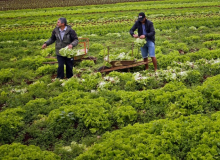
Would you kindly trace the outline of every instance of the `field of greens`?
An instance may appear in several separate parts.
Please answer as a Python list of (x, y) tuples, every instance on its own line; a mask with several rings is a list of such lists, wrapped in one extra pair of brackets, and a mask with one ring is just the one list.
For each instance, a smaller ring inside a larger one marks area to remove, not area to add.
[[(192, 159), (211, 160), (220, 159), (220, 19), (219, 0), (165, 0), (159, 1), (130, 2), (113, 4), (33, 9), (0, 11), (0, 140), (0, 159), (6, 160), (11, 159), (24, 159), (61, 160), (133, 159), (165, 160)], [(65, 17), (68, 23), (76, 32), (78, 37), (89, 38), (89, 46), (88, 57), (97, 57), (97, 62), (87, 60), (76, 62), (73, 70), (74, 76), (69, 79), (60, 80), (56, 78), (57, 64), (47, 64), (43, 63), (57, 61), (46, 56), (55, 56), (55, 48), (54, 44), (44, 50), (40, 49), (43, 44), (51, 35), (57, 21), (61, 17)], [(104, 59), (107, 54), (107, 46), (111, 57), (121, 56), (134, 58), (138, 61), (142, 60), (139, 47), (134, 47), (132, 56), (132, 43), (136, 40), (130, 36), (129, 31), (141, 11), (146, 13), (147, 18), (153, 22), (156, 32), (156, 56), (159, 70), (154, 72), (153, 64), (149, 65), (149, 70), (144, 70), (144, 65), (125, 70), (114, 71), (107, 74), (102, 74), (97, 70), (102, 66), (111, 66)]]

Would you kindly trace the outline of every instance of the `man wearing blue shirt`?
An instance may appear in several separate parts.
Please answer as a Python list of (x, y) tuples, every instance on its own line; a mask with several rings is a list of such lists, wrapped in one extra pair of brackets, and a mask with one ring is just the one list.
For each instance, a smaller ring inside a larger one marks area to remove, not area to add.
[[(135, 38), (146, 39), (147, 43), (142, 47), (141, 46), (141, 50), (142, 56), (145, 62), (149, 61), (148, 60), (148, 56), (150, 56), (152, 60), (154, 67), (155, 72), (157, 69), (157, 61), (155, 55), (155, 32), (153, 24), (151, 21), (147, 20), (145, 15), (142, 11), (138, 16), (138, 19), (130, 30), (130, 32), (131, 36)], [(138, 35), (136, 34), (134, 34), (134, 32), (137, 28), (138, 30)], [(145, 67), (146, 71), (148, 68), (148, 64), (146, 64)]]

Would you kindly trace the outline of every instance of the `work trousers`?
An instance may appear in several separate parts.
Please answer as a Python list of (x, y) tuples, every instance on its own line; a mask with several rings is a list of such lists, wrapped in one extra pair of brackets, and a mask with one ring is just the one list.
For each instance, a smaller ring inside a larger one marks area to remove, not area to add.
[(71, 78), (73, 76), (73, 72), (72, 70), (73, 68), (74, 58), (69, 58), (61, 56), (59, 56), (57, 55), (58, 64), (57, 77), (58, 78), (63, 79), (64, 77), (64, 63), (66, 66), (66, 78)]

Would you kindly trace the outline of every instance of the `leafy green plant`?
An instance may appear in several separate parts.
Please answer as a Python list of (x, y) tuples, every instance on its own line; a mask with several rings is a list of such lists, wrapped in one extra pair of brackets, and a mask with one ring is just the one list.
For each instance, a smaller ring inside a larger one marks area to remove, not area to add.
[(98, 43), (93, 43), (89, 48), (90, 51), (98, 51), (104, 49), (104, 46), (102, 44)]
[(119, 106), (121, 107), (114, 108), (113, 114), (113, 118), (120, 127), (126, 126), (126, 125), (131, 123), (132, 122), (136, 121), (137, 117), (137, 111), (131, 106)]
[(3, 110), (5, 111), (0, 112), (0, 143), (3, 144), (9, 143), (13, 141), (14, 140), (16, 135), (21, 128), (25, 125), (23, 120), (24, 118), (24, 116), (25, 110), (19, 107), (17, 108), (9, 109)]
[(146, 43), (146, 39), (142, 39), (138, 38), (134, 41), (135, 46), (138, 47), (143, 47)]
[[(31, 56), (27, 57), (26, 57), (20, 60), (16, 61), (16, 64), (18, 68), (22, 68), (26, 67), (30, 69), (36, 70), (38, 67), (42, 66), (43, 61), (44, 62), (47, 62), (49, 59), (44, 58), (40, 56), (30, 57)], [(50, 60), (53, 61), (55, 60)]]
[(57, 65), (46, 65), (39, 67), (36, 71), (37, 75), (43, 75), (56, 73), (57, 69)]
[(80, 67), (91, 67), (95, 65), (94, 61), (92, 60), (85, 60), (80, 63)]
[(188, 44), (198, 43), (201, 38), (200, 36), (194, 35), (193, 36), (187, 37), (186, 36), (185, 40), (187, 43)]
[(187, 53), (189, 50), (186, 44), (184, 43), (177, 43), (174, 48), (177, 50), (181, 51), (179, 52), (184, 51), (182, 52)]
[(219, 112), (211, 116), (214, 118), (210, 118), (206, 116), (197, 115), (193, 115), (186, 117), (181, 116), (180, 118), (173, 120), (164, 119), (150, 122), (150, 123), (130, 125), (120, 130), (115, 131), (111, 133), (107, 132), (102, 137), (102, 141), (96, 144), (90, 148), (85, 152), (76, 158), (77, 160), (94, 158), (95, 159), (103, 158), (110, 159), (117, 157), (118, 159), (129, 158), (133, 159), (154, 158), (160, 159), (163, 158), (173, 159), (184, 158), (182, 159), (189, 158), (209, 158), (213, 159), (219, 157), (218, 152), (219, 147), (218, 140), (218, 135), (219, 120), (217, 117), (219, 116)]
[(13, 75), (14, 75), (15, 69), (11, 68), (7, 68), (9, 69), (1, 69), (0, 72), (0, 81), (1, 85), (3, 83), (5, 83), (12, 79)]
[(42, 151), (39, 147), (32, 145), (28, 146), (18, 143), (11, 143), (13, 144), (8, 144), (0, 146), (0, 157), (5, 160), (8, 159), (26, 159), (33, 160), (37, 159), (52, 160), (50, 159), (56, 160), (60, 160), (61, 158), (61, 157), (57, 155), (52, 152), (48, 151)]
[(69, 146), (65, 146), (59, 145), (56, 146), (55, 153), (58, 155), (62, 155), (62, 159), (67, 159), (74, 158), (78, 156), (87, 150), (87, 149), (86, 145), (82, 144), (78, 144), (77, 142), (73, 141)]
[(209, 41), (203, 42), (203, 45), (208, 48), (211, 49), (219, 48), (218, 45), (220, 44), (220, 40), (212, 40), (214, 41)]
[(34, 120), (38, 119), (38, 115), (48, 115), (51, 110), (56, 109), (57, 108), (53, 108), (55, 107), (49, 104), (51, 103), (47, 100), (43, 98), (38, 98), (34, 100), (31, 100), (22, 107), (25, 111), (25, 119), (23, 119), (27, 122), (32, 122)]
[(220, 39), (220, 35), (218, 34), (207, 34), (204, 36), (205, 40), (219, 40)]
[(46, 48), (42, 50), (41, 49), (41, 54), (43, 57), (47, 57), (48, 55), (52, 55), (55, 51), (55, 47), (51, 48), (53, 47), (48, 47)]
[(73, 49), (69, 49), (68, 46), (65, 47), (59, 50), (60, 55), (64, 57), (70, 58), (75, 56), (78, 55), (84, 54), (85, 53), (80, 51), (82, 50), (78, 50), (74, 48)]

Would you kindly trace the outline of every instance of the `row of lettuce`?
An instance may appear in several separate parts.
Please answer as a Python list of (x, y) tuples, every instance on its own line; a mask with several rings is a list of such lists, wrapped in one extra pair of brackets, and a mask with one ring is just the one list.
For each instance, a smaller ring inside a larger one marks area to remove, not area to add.
[[(95, 25), (112, 22), (130, 21), (134, 21), (137, 17), (137, 12), (139, 11), (133, 10), (133, 11), (115, 12), (110, 12), (107, 14), (103, 13), (91, 14), (78, 14), (71, 15), (65, 14), (67, 12), (64, 12), (58, 15), (64, 17), (68, 20), (68, 24), (76, 28), (79, 26), (88, 26)], [(0, 25), (2, 28), (1, 32), (4, 32), (16, 30), (20, 30), (22, 29), (26, 31), (29, 30), (37, 31), (42, 28), (46, 29), (47, 30), (52, 30), (54, 27), (54, 23), (57, 21), (58, 17), (57, 15), (52, 16), (49, 11), (48, 14), (47, 19), (42, 15), (27, 17), (23, 17), (19, 19), (10, 17), (10, 21), (9, 22), (7, 18), (0, 18), (1, 20)], [(156, 21), (161, 19), (180, 18), (193, 17), (201, 15), (210, 15), (214, 14), (219, 13), (219, 9), (217, 5), (212, 7), (204, 7), (202, 11), (200, 7), (194, 8), (182, 8), (181, 10), (177, 8), (175, 10), (175, 8), (167, 10), (162, 9), (152, 10), (142, 10), (147, 13), (147, 18), (153, 21)], [(26, 14), (22, 14), (24, 15), (28, 15), (27, 12)], [(31, 12), (32, 14), (33, 16), (33, 12)], [(14, 14), (12, 15), (16, 15), (18, 14)], [(43, 12), (46, 13), (48, 12)]]
[[(165, 34), (170, 33), (176, 31), (176, 34), (177, 33), (187, 30), (191, 32), (192, 32), (193, 35), (183, 37), (183, 42), (179, 42), (177, 45), (173, 44), (170, 44), (169, 40), (166, 40), (162, 42), (163, 47), (171, 48), (176, 49), (181, 49), (186, 52), (189, 52), (189, 47), (188, 50), (186, 45), (187, 45), (195, 43), (202, 42), (204, 47), (210, 48), (210, 50), (214, 46), (219, 47), (220, 43), (220, 38), (219, 34), (213, 33), (209, 33), (205, 34), (205, 33), (199, 35), (198, 33), (193, 33), (196, 32), (207, 32), (207, 30), (213, 29), (206, 26), (201, 26), (198, 28), (194, 26), (189, 26), (191, 27), (183, 27), (178, 30), (174, 29), (169, 29), (161, 31), (158, 29), (156, 29), (156, 32), (161, 34)], [(12, 47), (27, 47), (31, 44), (32, 45), (40, 45), (46, 41), (46, 39), (39, 39), (35, 41), (34, 42), (26, 40), (19, 41), (17, 40), (7, 40), (0, 42), (0, 48), (3, 49), (8, 49)], [(114, 37), (120, 40), (123, 40), (124, 38), (128, 38), (129, 33), (127, 32), (118, 33), (116, 32), (111, 32), (113, 33), (108, 33), (104, 35), (108, 38), (112, 38)], [(91, 44), (89, 49), (99, 49), (99, 48), (103, 49), (104, 45), (108, 45), (104, 43), (98, 43), (96, 42)], [(95, 34), (92, 34), (87, 36), (89, 37), (87, 38), (98, 38), (102, 39), (99, 35)], [(47, 54), (52, 54), (50, 53), (54, 52), (54, 47), (49, 49)], [(81, 43), (84, 40), (80, 40)], [(157, 45), (157, 49), (159, 47), (161, 47)], [(157, 40), (157, 44), (158, 44), (158, 38)], [(25, 50), (22, 51), (25, 53)], [(6, 52), (7, 50), (3, 51)], [(131, 40), (130, 43), (132, 42)], [(186, 44), (183, 43), (185, 42)]]
[[(96, 159), (103, 158), (110, 159), (114, 157), (120, 158), (125, 157), (133, 159), (140, 158), (163, 158), (170, 159), (173, 157), (180, 157), (188, 159), (197, 158), (213, 158), (219, 157), (219, 141), (217, 137), (219, 137), (219, 114), (220, 98), (220, 76), (218, 75), (207, 79), (201, 86), (199, 86), (189, 89), (181, 82), (171, 82), (167, 84), (162, 89), (130, 92), (124, 91), (100, 91), (91, 93), (74, 90), (63, 93), (56, 97), (47, 100), (43, 98), (32, 100), (23, 106), (15, 108), (8, 108), (0, 113), (1, 139), (2, 148), (0, 153), (5, 159), (8, 156), (17, 156), (18, 153), (22, 156), (29, 156), (33, 153), (26, 152), (33, 147), (33, 151), (40, 152), (35, 156), (55, 156), (44, 151), (44, 154), (40, 155), (41, 152), (38, 147), (29, 146), (29, 147), (18, 144), (7, 145), (9, 143), (14, 142), (40, 146), (41, 148), (48, 149), (52, 147), (60, 141), (67, 145), (74, 141), (79, 142), (82, 137), (105, 134), (100, 137), (102, 141), (89, 148), (82, 144), (78, 146), (81, 152), (86, 152), (78, 157), (78, 159)], [(75, 150), (70, 145), (56, 148), (56, 153), (79, 156), (74, 154)], [(9, 149), (18, 146), (19, 152), (14, 149)], [(146, 124), (137, 124), (129, 126), (137, 122)], [(209, 113), (217, 112), (210, 117)], [(118, 130), (111, 133), (105, 132), (115, 130)], [(202, 116), (198, 114), (206, 114), (206, 116)], [(8, 151), (13, 152), (7, 155)]]
[[(128, 73), (112, 72), (106, 76), (102, 77), (101, 73), (85, 73), (81, 75), (81, 77), (74, 76), (74, 77), (68, 80), (62, 80), (54, 79), (54, 82), (51, 83), (50, 79), (45, 81), (41, 79), (35, 82), (31, 81), (32, 84), (24, 88), (18, 87), (11, 87), (9, 92), (2, 90), (1, 93), (2, 96), (0, 100), (1, 104), (13, 107), (12, 101), (10, 99), (18, 94), (25, 94), (27, 99), (24, 101), (27, 102), (35, 97), (40, 97), (59, 94), (59, 91), (70, 91), (75, 89), (88, 92), (95, 92), (98, 90), (121, 90), (132, 91), (150, 89), (159, 88), (164, 86), (164, 84), (174, 81), (181, 82), (188, 86), (196, 85), (200, 85), (207, 77), (214, 76), (219, 74), (219, 69), (220, 59), (211, 60), (201, 59), (195, 62), (188, 62), (184, 63), (178, 62), (173, 62), (168, 66), (166, 70), (159, 70), (155, 73), (144, 71), (132, 73)], [(11, 75), (16, 70), (6, 69), (4, 73), (5, 77)], [(50, 70), (52, 66), (46, 65), (43, 70), (43, 73), (47, 74)], [(20, 103), (23, 103), (23, 98), (21, 98)], [(57, 88), (58, 93), (54, 92)], [(58, 67), (54, 66), (54, 70)], [(86, 72), (92, 72), (92, 70), (88, 71)], [(47, 76), (44, 78), (48, 78)]]
[(181, 116), (180, 118), (174, 120), (170, 120), (166, 119), (153, 121), (149, 123), (141, 124), (136, 124), (133, 126), (129, 126), (117, 131), (111, 133), (107, 133), (103, 135), (102, 142), (94, 145), (85, 152), (75, 159), (77, 160), (90, 159), (135, 159), (177, 159), (220, 159), (219, 150), (220, 146), (219, 141), (219, 131), (220, 113), (216, 111), (216, 113), (210, 116), (192, 115), (188, 117)]
[[(163, 47), (157, 47), (156, 51), (158, 64), (161, 70), (157, 71), (157, 76), (151, 73), (145, 72), (144, 73), (146, 77), (141, 79), (146, 81), (145, 84), (147, 88), (158, 88), (162, 82), (162, 84), (177, 79), (189, 85), (193, 83), (198, 83), (203, 80), (203, 76), (210, 76), (218, 74), (218, 68), (220, 55), (219, 46), (219, 40), (213, 40), (216, 39), (220, 39), (219, 35), (213, 34), (209, 34), (205, 36), (208, 40), (212, 39), (212, 41), (207, 41), (203, 44), (208, 47), (198, 50), (200, 51), (185, 54), (181, 55), (177, 49), (181, 49), (186, 52), (190, 51), (185, 43), (174, 44), (167, 41), (163, 41)], [(10, 81), (15, 81), (15, 79), (19, 80), (23, 76), (28, 78), (30, 76), (34, 76), (34, 77), (47, 75), (56, 73), (57, 65), (42, 65), (42, 63), (50, 61), (54, 61), (54, 59), (50, 59), (44, 58), (40, 56), (32, 56), (18, 60), (11, 58), (12, 63), (5, 64), (4, 68), (0, 70), (0, 84), (10, 83)], [(83, 90), (89, 91), (97, 88), (99, 83), (102, 81), (102, 77), (98, 73), (95, 77), (93, 74), (89, 75), (88, 74), (92, 73), (94, 69), (89, 68), (95, 65), (93, 61), (88, 60), (80, 63), (78, 68), (75, 68), (74, 69), (75, 76), (80, 75), (81, 77), (77, 79), (77, 77), (72, 79), (64, 83), (71, 89), (75, 87), (74, 82), (78, 89)], [(118, 74), (119, 81), (115, 80), (115, 82), (109, 85), (107, 88), (112, 88), (114, 86), (119, 86), (120, 89), (124, 89), (122, 83), (126, 82), (134, 85), (136, 83), (135, 79), (138, 75), (136, 74), (128, 73)], [(31, 73), (25, 75), (19, 72), (19, 70), (24, 68), (28, 68)], [(163, 48), (169, 48), (174, 50), (165, 56), (162, 52)], [(143, 87), (136, 85), (138, 86), (129, 89), (127, 90), (143, 89)], [(99, 54), (99, 57), (104, 57), (102, 49)], [(197, 78), (192, 74), (197, 71), (199, 74)], [(197, 40), (198, 38), (194, 36), (191, 39), (192, 42)], [(109, 78), (105, 78), (106, 85), (110, 82)], [(123, 50), (119, 50), (115, 50), (115, 54)], [(16, 63), (16, 69), (11, 67)], [(114, 73), (111, 73), (110, 76), (116, 77), (117, 75), (114, 76)], [(129, 79), (122, 77), (134, 77)], [(179, 74), (183, 74), (185, 75), (177, 76)], [(142, 66), (138, 67), (139, 71)], [(172, 78), (172, 75), (176, 77), (177, 78)], [(187, 65), (189, 67), (182, 67)], [(103, 48), (102, 44), (100, 49)], [(84, 68), (83, 70), (79, 69), (80, 68)], [(100, 45), (96, 45), (97, 48)], [(91, 79), (86, 78), (87, 76)], [(142, 76), (141, 74), (139, 80)]]
[[(156, 42), (156, 52), (158, 53), (169, 54), (170, 50), (178, 50), (182, 54), (193, 52), (200, 49), (205, 47), (209, 49), (214, 49), (219, 48), (220, 44), (219, 39), (220, 39), (219, 34), (213, 33), (207, 33), (213, 28), (207, 28), (209, 27), (202, 26), (198, 28), (192, 26), (188, 28), (182, 28), (178, 30), (173, 29), (161, 31), (156, 29), (156, 31), (159, 35)], [(45, 57), (48, 54), (55, 55), (54, 46), (52, 46), (46, 50), (47, 54), (42, 54), (41, 53), (40, 47), (47, 39), (40, 39), (36, 41), (26, 41), (28, 40), (20, 41), (16, 40), (12, 41), (4, 41), (0, 43), (0, 59), (2, 59), (0, 68), (14, 68), (14, 63), (19, 68), (23, 68), (27, 67), (35, 70), (42, 65), (41, 61), (42, 62), (48, 61), (48, 59), (43, 59), (43, 57), (35, 57), (36, 55), (40, 55)], [(127, 45), (125, 50), (111, 50), (109, 54), (119, 54), (124, 51), (125, 53), (129, 52), (130, 57), (131, 55), (131, 48), (128, 43), (130, 43), (133, 41), (128, 32), (121, 33), (109, 33), (105, 35), (104, 43), (102, 36), (98, 36), (97, 34), (93, 34), (88, 37), (93, 40), (97, 43), (94, 42), (89, 46), (90, 54), (93, 53), (100, 61), (107, 54), (107, 50), (101, 50), (107, 45), (111, 42), (106, 40), (110, 39), (115, 39), (117, 36), (117, 40), (122, 42)], [(181, 36), (181, 41), (173, 42), (169, 40), (169, 36), (173, 36), (173, 32), (175, 32), (176, 36)], [(140, 51), (135, 47), (134, 54), (135, 58), (140, 58)], [(185, 35), (186, 30), (193, 33), (189, 35)], [(119, 49), (123, 46), (113, 46), (110, 48), (117, 48)]]
[[(173, 28), (189, 27), (193, 26), (197, 28), (204, 26), (211, 28), (220, 26), (219, 25), (219, 12), (218, 14), (204, 15), (202, 15), (198, 17), (190, 17), (182, 19), (183, 18), (171, 19), (158, 19), (158, 20), (154, 22), (155, 28), (159, 29), (160, 30), (165, 30)], [(75, 31), (80, 35), (89, 35), (94, 34), (101, 35), (105, 35), (109, 33), (125, 32), (129, 31), (134, 22), (133, 20), (125, 21), (122, 20), (121, 22), (112, 22), (93, 25), (77, 25), (76, 28), (74, 27)], [(18, 34), (15, 35), (14, 32), (10, 31), (6, 31), (2, 33), (1, 34), (0, 41), (3, 41), (9, 37), (10, 37), (10, 40), (32, 40), (32, 41), (41, 39), (45, 39), (51, 36), (51, 29), (46, 27), (41, 27), (37, 29), (31, 29), (27, 31), (21, 30), (15, 30)], [(34, 35), (33, 33), (34, 30)]]
[[(29, 86), (19, 87), (10, 87), (10, 90), (6, 90), (2, 89), (1, 92), (0, 104), (5, 104), (6, 106), (15, 107), (16, 102), (10, 99), (16, 99), (18, 104), (24, 104), (35, 97), (48, 97), (51, 95), (57, 95), (61, 91), (70, 91), (75, 89), (88, 92), (99, 90), (123, 90), (130, 91), (150, 89), (163, 87), (167, 83), (174, 81), (181, 82), (188, 86), (199, 85), (208, 77), (219, 74), (220, 52), (219, 49), (214, 50), (202, 49), (200, 51), (183, 55), (180, 55), (178, 51), (175, 51), (167, 55), (164, 55), (158, 52), (158, 61), (161, 69), (154, 73), (148, 71), (129, 73), (112, 72), (104, 77), (100, 72), (94, 73), (90, 67), (95, 63), (92, 61), (84, 61), (79, 65), (85, 69), (74, 68), (74, 77), (68, 80), (61, 80), (55, 79), (55, 81), (51, 83), (51, 74), (56, 73), (57, 65), (46, 65), (35, 68), (35, 74), (31, 68), (27, 75), (27, 73), (23, 73), (19, 72), (19, 69), (1, 69), (1, 82), (10, 85), (11, 80), (15, 82), (20, 80), (22, 75), (28, 80), (31, 76), (36, 77), (36, 74), (43, 77), (36, 82), (29, 80)], [(34, 64), (41, 58), (37, 57), (36, 59), (29, 59), (25, 64), (29, 62), (29, 66), (34, 67)], [(21, 98), (12, 98), (17, 96), (10, 93), (25, 93), (27, 99)], [(140, 66), (134, 70), (140, 71), (142, 66)], [(23, 83), (28, 83), (28, 81), (24, 81)], [(41, 65), (42, 62), (38, 64)]]
[(89, 148), (84, 145), (82, 145), (72, 142), (70, 146), (65, 146), (57, 149), (57, 153), (59, 156), (52, 152), (48, 151), (43, 151), (38, 147), (32, 145), (28, 146), (17, 143), (8, 144), (0, 146), (0, 157), (5, 160), (13, 158), (26, 159), (43, 159), (48, 160), (52, 159), (57, 160), (61, 159), (60, 155), (75, 159), (74, 153), (79, 152), (77, 154), (84, 153), (75, 158), (79, 160), (90, 159), (112, 159), (116, 158), (121, 159), (163, 159), (219, 159), (219, 150), (220, 146), (219, 141), (219, 125), (220, 113), (216, 112), (210, 116), (193, 115), (186, 117), (181, 116), (180, 118), (173, 120), (164, 119), (162, 120), (156, 120), (149, 123), (141, 124), (136, 124), (133, 126), (128, 126), (120, 130), (115, 131), (111, 133), (108, 132), (103, 135), (100, 142)]
[(126, 11), (143, 10), (147, 10), (151, 13), (153, 9), (167, 9), (184, 8), (188, 8), (195, 7), (193, 8), (204, 7), (215, 7), (219, 5), (219, 4), (218, 0), (212, 0), (200, 1), (198, 4), (198, 1), (186, 0), (175, 1), (173, 0), (169, 1), (165, 0), (167, 1), (153, 1), (155, 2), (150, 1), (126, 3), (118, 3), (117, 5), (113, 4), (100, 5), (90, 6), (82, 6), (64, 7), (56, 8), (56, 11), (54, 11), (54, 8), (47, 8), (45, 12), (45, 8), (33, 10), (14, 10), (4, 11), (4, 14), (1, 14), (0, 18), (14, 18), (18, 17), (22, 18), (26, 17), (47, 16), (59, 16), (64, 14), (68, 15), (69, 14), (85, 14), (92, 13), (101, 14), (99, 13)]

